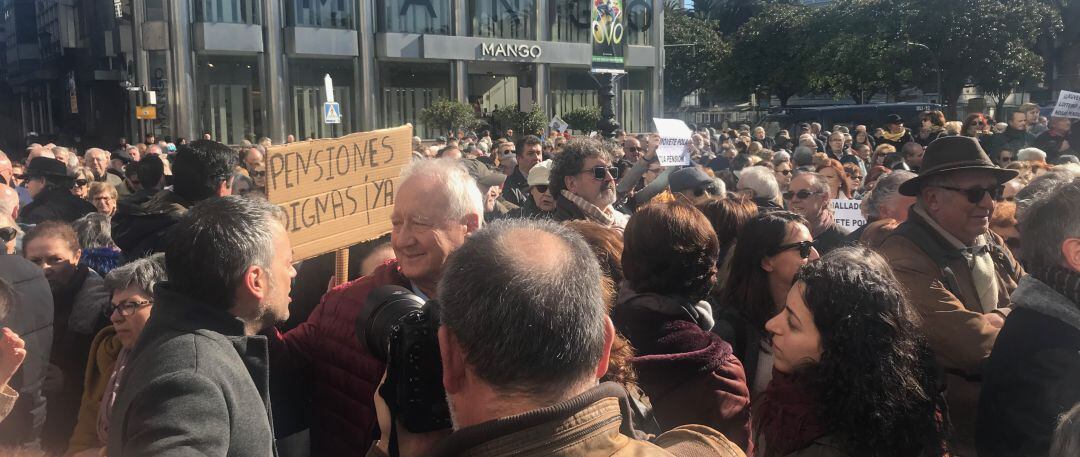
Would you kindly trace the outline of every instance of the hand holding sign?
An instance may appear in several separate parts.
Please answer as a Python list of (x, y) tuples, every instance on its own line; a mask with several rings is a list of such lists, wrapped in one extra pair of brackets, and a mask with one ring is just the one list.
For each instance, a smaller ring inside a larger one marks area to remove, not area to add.
[(682, 120), (672, 119), (652, 118), (659, 134), (660, 140), (656, 153), (659, 163), (664, 166), (673, 166), (690, 165), (690, 152), (688, 147), (692, 134), (689, 128)]

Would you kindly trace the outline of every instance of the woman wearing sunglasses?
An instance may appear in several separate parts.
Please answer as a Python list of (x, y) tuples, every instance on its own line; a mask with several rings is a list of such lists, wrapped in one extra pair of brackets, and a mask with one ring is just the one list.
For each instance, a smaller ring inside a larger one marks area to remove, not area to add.
[(82, 403), (79, 409), (78, 420), (70, 440), (66, 456), (95, 457), (101, 455), (102, 448), (107, 444), (111, 406), (120, 386), (120, 374), (125, 366), (130, 352), (150, 316), (153, 305), (152, 290), (156, 283), (166, 280), (163, 254), (136, 260), (112, 271), (105, 277), (105, 287), (111, 295), (111, 304), (103, 311), (113, 324), (101, 330), (94, 339), (87, 362)]
[(925, 457), (947, 455), (940, 412), (940, 404), (930, 353), (917, 334), (913, 313), (884, 258), (868, 249), (859, 247), (839, 249), (800, 269), (779, 313), (766, 323), (774, 362), (772, 379), (760, 397), (755, 398), (753, 422), (755, 457), (804, 456), (862, 456)]
[(963, 129), (960, 135), (969, 137), (980, 138), (984, 136), (992, 135), (991, 124), (985, 115), (981, 113), (972, 113), (967, 116), (963, 124)]
[(733, 345), (735, 353), (743, 363), (752, 394), (762, 391), (771, 377), (772, 355), (762, 343), (765, 337), (765, 323), (782, 309), (797, 269), (819, 257), (805, 219), (794, 213), (783, 211), (759, 213), (745, 225), (731, 255), (729, 273), (718, 295), (714, 298), (718, 304), (717, 315), (721, 316), (713, 330)]
[(72, 194), (84, 200), (88, 200), (90, 183), (94, 182), (93, 174), (90, 168), (86, 167), (80, 167), (75, 170), (74, 175), (75, 179), (73, 187), (71, 189)]

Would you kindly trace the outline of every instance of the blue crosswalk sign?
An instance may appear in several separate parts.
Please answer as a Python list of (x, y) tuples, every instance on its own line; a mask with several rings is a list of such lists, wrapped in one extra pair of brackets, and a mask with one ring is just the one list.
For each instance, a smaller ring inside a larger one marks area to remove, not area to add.
[(329, 124), (339, 124), (341, 121), (341, 112), (339, 103), (335, 102), (325, 102), (324, 105), (324, 123)]

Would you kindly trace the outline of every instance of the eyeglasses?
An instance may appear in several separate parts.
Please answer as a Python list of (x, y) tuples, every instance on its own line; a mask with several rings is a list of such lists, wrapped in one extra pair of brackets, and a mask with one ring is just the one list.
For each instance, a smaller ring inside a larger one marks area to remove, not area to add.
[(601, 181), (606, 180), (608, 173), (614, 179), (619, 179), (619, 169), (616, 167), (597, 166), (590, 169), (580, 171), (579, 174), (582, 173), (592, 172), (594, 179)]
[(78, 179), (76, 180), (75, 181), (75, 186), (78, 187), (83, 187), (87, 185), (88, 185), (88, 180), (84, 179)]
[(7, 242), (15, 239), (18, 233), (16, 227), (2, 227), (0, 230), (0, 240)]
[(1004, 185), (1000, 185), (990, 188), (977, 187), (967, 188), (960, 188), (944, 186), (933, 186), (940, 188), (964, 194), (967, 199), (970, 203), (979, 203), (983, 199), (985, 195), (989, 194), (992, 200), (1001, 201), (1005, 187)]
[(801, 241), (801, 242), (782, 245), (775, 248), (770, 255), (776, 255), (780, 253), (791, 249), (798, 248), (800, 257), (803, 259), (809, 258), (814, 248), (812, 241)]
[(714, 185), (711, 184), (694, 190), (694, 196), (699, 197), (704, 196), (706, 193), (710, 195), (715, 195), (719, 192)]
[(792, 200), (796, 197), (801, 200), (804, 200), (812, 196), (824, 194), (822, 191), (810, 191), (805, 189), (797, 192), (790, 191), (783, 193), (783, 198), (786, 200)]
[(111, 304), (105, 307), (104, 311), (106, 316), (110, 316), (114, 312), (118, 312), (120, 316), (125, 316), (125, 317), (133, 315), (137, 309), (152, 305), (154, 301), (148, 300), (142, 301), (130, 301), (117, 304)]
[(1012, 162), (1014, 159), (1012, 157), (1004, 156), (1000, 158), (1000, 162)]
[(792, 174), (792, 170), (778, 170), (777, 172), (782, 174), (783, 175), (787, 176)]
[(548, 185), (537, 185), (535, 186), (534, 186), (537, 191), (541, 193), (548, 193), (549, 187)]

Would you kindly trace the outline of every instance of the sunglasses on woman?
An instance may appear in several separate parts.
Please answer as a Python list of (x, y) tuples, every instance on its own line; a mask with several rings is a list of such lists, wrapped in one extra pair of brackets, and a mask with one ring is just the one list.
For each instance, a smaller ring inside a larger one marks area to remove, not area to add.
[(579, 173), (586, 173), (591, 171), (593, 175), (594, 179), (601, 181), (606, 180), (608, 173), (614, 179), (619, 179), (619, 168), (615, 167), (596, 166), (590, 169), (583, 170)]
[(3, 242), (7, 242), (15, 239), (18, 233), (16, 228), (12, 227), (2, 227), (0, 230), (0, 238)]
[(534, 186), (537, 191), (543, 194), (548, 192), (550, 186), (546, 185), (537, 185), (535, 186)]
[(997, 185), (999, 186), (988, 188), (979, 187), (965, 188), (960, 188), (944, 186), (933, 186), (943, 189), (961, 193), (965, 195), (966, 199), (971, 203), (979, 203), (985, 195), (989, 194), (992, 200), (998, 201), (1002, 200), (1005, 187), (1004, 185)]
[(88, 185), (88, 180), (84, 179), (79, 179), (75, 180), (75, 185), (78, 187), (83, 187)]
[(788, 250), (798, 248), (800, 257), (803, 259), (809, 258), (814, 247), (812, 241), (800, 241), (802, 242), (781, 245), (774, 249), (770, 255), (775, 255)]
[(796, 197), (801, 200), (804, 200), (813, 196), (823, 194), (823, 192), (819, 191), (810, 191), (805, 189), (797, 192), (788, 191), (783, 193), (782, 195), (785, 200), (792, 200)]

